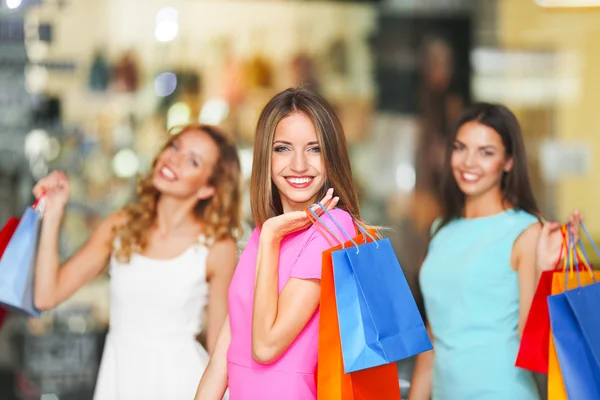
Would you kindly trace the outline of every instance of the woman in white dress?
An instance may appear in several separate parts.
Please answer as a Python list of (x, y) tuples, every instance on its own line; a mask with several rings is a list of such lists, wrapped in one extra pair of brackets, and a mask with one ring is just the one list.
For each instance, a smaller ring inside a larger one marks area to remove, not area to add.
[[(92, 234), (86, 244), (63, 265), (59, 266), (58, 240), (60, 225), (69, 196), (69, 182), (62, 172), (53, 172), (38, 182), (34, 189), (35, 197), (45, 196), (44, 221), (42, 225), (36, 269), (34, 298), (37, 308), (48, 310), (58, 305), (99, 274), (109, 262), (110, 284), (110, 326), (95, 392), (94, 400), (169, 400), (192, 399), (215, 343), (217, 335), (227, 313), (227, 291), (237, 261), (236, 236), (240, 232), (240, 164), (235, 146), (215, 127), (203, 125), (188, 125), (171, 137), (156, 157), (150, 172), (138, 185), (139, 202), (129, 205), (105, 219)], [(206, 351), (195, 339), (201, 328), (201, 316), (207, 307)]]

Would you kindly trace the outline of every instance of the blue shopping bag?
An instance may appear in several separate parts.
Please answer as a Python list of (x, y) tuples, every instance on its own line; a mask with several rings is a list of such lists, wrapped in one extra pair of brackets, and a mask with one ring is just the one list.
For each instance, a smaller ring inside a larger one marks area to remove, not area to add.
[[(594, 273), (594, 283), (584, 286), (579, 285), (577, 289), (565, 292), (566, 298), (583, 333), (583, 337), (589, 349), (593, 355), (597, 365), (600, 365), (600, 283), (596, 281)], [(599, 257), (600, 251), (592, 239), (582, 222), (581, 225), (582, 229)], [(583, 246), (580, 246), (584, 259), (588, 259)], [(596, 377), (600, 382), (600, 375)]]
[[(591, 328), (597, 330), (599, 313), (589, 307), (593, 298), (588, 293), (598, 293), (598, 284), (594, 283), (587, 286), (581, 286), (581, 278), (579, 268), (575, 268), (574, 273), (565, 272), (565, 291), (548, 297), (548, 302), (552, 332), (560, 368), (567, 394), (569, 399), (584, 400), (600, 399), (600, 364), (594, 355), (592, 346), (586, 338), (591, 332), (585, 333)], [(577, 280), (577, 286), (569, 291), (569, 275), (574, 275)], [(596, 278), (587, 261), (587, 257), (583, 256), (583, 262), (588, 268), (594, 282)], [(578, 243), (575, 247), (575, 251), (582, 255), (582, 247)], [(574, 270), (572, 261), (568, 269)]]
[(33, 317), (39, 317), (42, 313), (35, 308), (33, 300), (33, 283), (39, 233), (41, 222), (41, 210), (33, 206), (26, 209), (0, 260), (0, 303), (13, 309), (21, 311)]
[[(432, 344), (407, 282), (389, 239), (376, 240), (359, 224), (355, 222), (362, 234), (371, 237), (371, 242), (358, 245), (355, 241), (319, 202), (320, 207), (354, 245), (332, 252), (335, 292), (345, 374), (398, 361), (432, 349)], [(313, 210), (308, 208), (320, 224), (324, 227), (342, 244), (347, 241), (339, 238)]]

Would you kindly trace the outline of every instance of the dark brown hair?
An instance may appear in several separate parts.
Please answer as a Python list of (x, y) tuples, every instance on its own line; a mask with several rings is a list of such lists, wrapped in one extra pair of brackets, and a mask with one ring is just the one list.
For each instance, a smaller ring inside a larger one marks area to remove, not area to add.
[(504, 200), (516, 209), (525, 211), (540, 218), (540, 212), (531, 187), (525, 147), (520, 126), (516, 117), (507, 107), (497, 104), (477, 103), (465, 110), (458, 120), (455, 128), (448, 141), (444, 171), (442, 179), (442, 203), (444, 210), (441, 222), (437, 227), (436, 232), (453, 220), (463, 216), (465, 203), (465, 196), (458, 186), (453, 174), (451, 166), (451, 158), (458, 131), (465, 123), (476, 122), (491, 128), (499, 134), (504, 145), (507, 157), (513, 158), (513, 165), (510, 171), (504, 173), (501, 183), (501, 188)]

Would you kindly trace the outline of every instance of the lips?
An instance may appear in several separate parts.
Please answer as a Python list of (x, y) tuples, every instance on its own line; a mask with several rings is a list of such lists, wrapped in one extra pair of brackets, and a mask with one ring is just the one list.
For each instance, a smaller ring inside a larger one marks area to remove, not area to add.
[(177, 175), (173, 170), (166, 166), (162, 166), (159, 170), (158, 172), (161, 177), (166, 180), (170, 182), (174, 182), (178, 179)]
[(287, 177), (285, 178), (287, 183), (291, 186), (295, 188), (300, 189), (308, 187), (312, 182), (314, 178), (315, 177), (309, 176), (298, 176), (294, 177)]

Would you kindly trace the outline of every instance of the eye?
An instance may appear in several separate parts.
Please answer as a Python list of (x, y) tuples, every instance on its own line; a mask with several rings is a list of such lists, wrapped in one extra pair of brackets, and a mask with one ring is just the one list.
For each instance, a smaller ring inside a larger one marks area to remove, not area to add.
[(453, 150), (456, 151), (463, 150), (464, 148), (464, 146), (462, 144), (458, 143), (454, 143), (453, 146)]
[(319, 146), (315, 146), (308, 149), (309, 152), (313, 152), (320, 153), (321, 151), (320, 147)]
[(174, 142), (173, 142), (168, 146), (171, 148), (175, 150), (179, 150), (179, 149), (178, 145)]
[(197, 160), (193, 158), (189, 158), (188, 161), (189, 164), (195, 167), (197, 167), (199, 164)]
[(484, 150), (483, 149), (482, 154), (487, 157), (489, 156), (493, 156), (494, 154), (494, 152), (490, 150)]
[(289, 151), (289, 147), (285, 146), (278, 146), (274, 148), (275, 153), (276, 152), (280, 152)]

